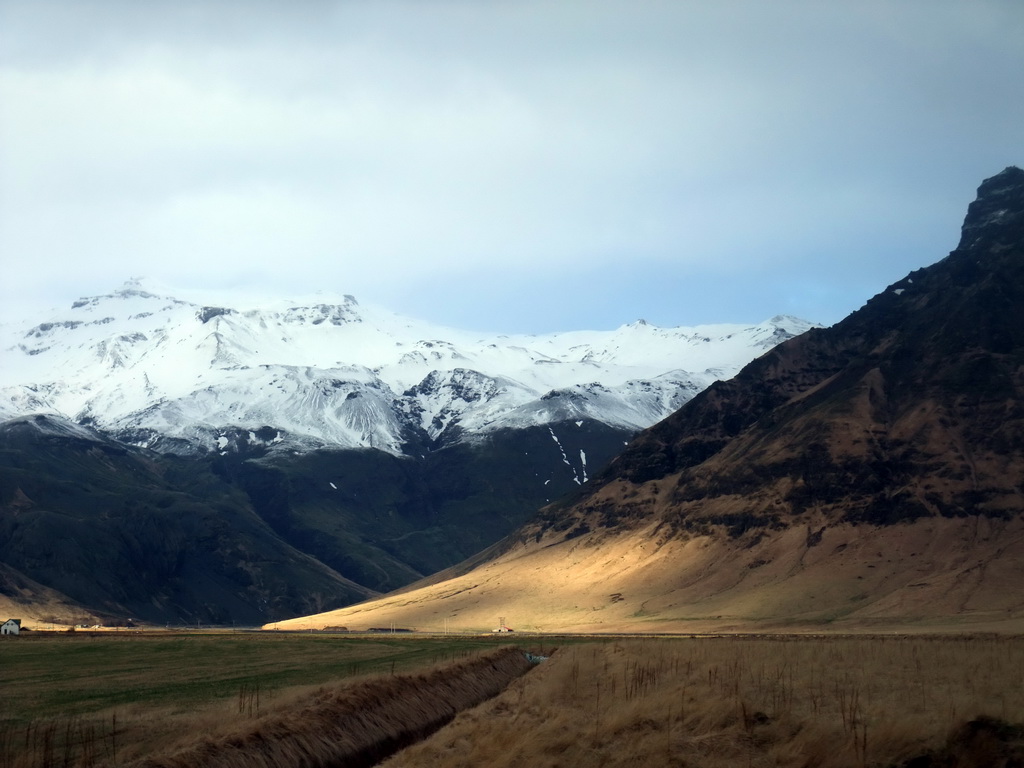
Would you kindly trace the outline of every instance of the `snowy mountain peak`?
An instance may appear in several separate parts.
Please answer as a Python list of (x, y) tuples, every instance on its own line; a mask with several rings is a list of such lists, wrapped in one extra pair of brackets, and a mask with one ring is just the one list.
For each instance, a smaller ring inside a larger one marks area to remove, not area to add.
[(168, 450), (226, 450), (250, 434), (274, 435), (269, 444), (296, 449), (324, 446), (377, 448), (398, 454), (410, 443), (442, 445), (499, 430), (585, 418), (628, 429), (640, 429), (660, 420), (717, 378), (730, 376), (766, 349), (811, 327), (807, 322), (782, 315), (755, 326), (727, 324), (662, 329), (641, 320), (613, 331), (580, 331), (542, 335), (490, 336), (428, 324), (358, 303), (352, 295), (320, 295), (300, 300), (243, 301), (228, 295), (182, 297), (147, 280), (132, 279), (109, 294), (78, 299), (71, 307), (18, 332), (7, 329), (0, 353), (0, 418), (43, 412), (86, 424), (126, 440)]

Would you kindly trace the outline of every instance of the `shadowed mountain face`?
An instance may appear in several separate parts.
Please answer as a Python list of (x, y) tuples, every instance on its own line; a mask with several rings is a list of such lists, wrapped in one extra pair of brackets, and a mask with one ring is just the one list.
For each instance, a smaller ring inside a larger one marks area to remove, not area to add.
[(296, 620), (291, 626), (398, 624), (425, 627), (445, 625), (480, 628), (504, 615), (521, 630), (721, 630), (823, 624), (847, 628), (987, 628), (1020, 630), (1024, 621), (1024, 171), (1013, 166), (983, 183), (965, 218), (960, 245), (943, 260), (900, 279), (832, 329), (813, 329), (765, 353), (729, 381), (715, 383), (672, 415), (642, 433), (588, 485), (541, 511), (537, 519), (490, 554), (419, 587), (326, 615)]
[(538, 507), (586, 479), (587, 466), (601, 466), (622, 447), (626, 434), (598, 423), (581, 421), (496, 433), (487, 441), (448, 447), (415, 461), (375, 450), (317, 451), (302, 454), (258, 452), (192, 457), (166, 455), (116, 442), (95, 430), (55, 416), (37, 415), (0, 422), (0, 607), (15, 615), (66, 621), (97, 614), (122, 620), (129, 617), (156, 623), (260, 623), (355, 602), (408, 583), (464, 559), (518, 528)]
[(244, 493), (223, 481), (197, 462), (148, 454), (124, 446), (80, 425), (42, 415), (9, 421), (0, 425), (0, 559), (10, 577), (0, 584), (0, 597), (29, 598), (17, 580), (42, 584), (84, 607), (77, 610), (55, 609), (57, 621), (93, 612), (156, 622), (257, 623), (272, 617), (356, 601), (374, 593), (281, 541), (251, 507)]
[(753, 530), (783, 526), (809, 515), (830, 520), (883, 525), (930, 516), (1017, 516), (1024, 504), (1024, 170), (1009, 168), (982, 184), (964, 222), (961, 243), (948, 257), (897, 282), (833, 328), (813, 330), (774, 349), (751, 363), (730, 381), (716, 383), (671, 416), (640, 435), (594, 484), (591, 494), (566, 513), (594, 528), (656, 515), (676, 531), (708, 531), (721, 525), (732, 537)]

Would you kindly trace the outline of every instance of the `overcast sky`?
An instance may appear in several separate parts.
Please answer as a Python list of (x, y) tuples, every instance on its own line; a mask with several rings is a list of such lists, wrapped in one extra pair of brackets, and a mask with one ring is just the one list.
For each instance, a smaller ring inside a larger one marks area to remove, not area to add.
[(956, 245), (964, 213), (981, 181), (1010, 165), (1024, 165), (1024, 2), (1017, 0), (688, 1), (428, 0), (351, 2), (220, 0), (0, 0), (0, 320), (36, 314), (81, 296), (108, 292), (133, 276), (150, 276), (172, 285), (289, 294), (329, 289), (423, 319), (481, 331), (522, 332), (613, 328), (641, 317), (661, 326), (758, 321), (782, 312), (832, 324), (910, 270), (938, 261)]

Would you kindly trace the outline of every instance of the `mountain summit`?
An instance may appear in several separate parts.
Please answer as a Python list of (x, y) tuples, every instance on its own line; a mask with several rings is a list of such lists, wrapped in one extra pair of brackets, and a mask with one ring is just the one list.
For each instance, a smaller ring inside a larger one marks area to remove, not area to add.
[(109, 294), (80, 299), (65, 311), (6, 338), (0, 346), (0, 417), (45, 412), (91, 425), (124, 442), (173, 453), (274, 449), (304, 452), (321, 448), (375, 448), (397, 455), (413, 455), (495, 432), (588, 419), (631, 433), (658, 421), (717, 378), (724, 378), (778, 342), (808, 330), (809, 322), (779, 316), (755, 326), (734, 324), (665, 329), (638, 322), (612, 331), (582, 331), (535, 336), (486, 336), (428, 324), (362, 305), (349, 295), (250, 306), (192, 303), (135, 279)]
[(977, 199), (969, 205), (957, 251), (974, 250), (978, 251), (1019, 247), (1024, 233), (1024, 170), (1011, 165), (1000, 173), (984, 181), (978, 190)]
[[(362, 617), (423, 625), (432, 621), (440, 593), (459, 596), (443, 608), (484, 624), (496, 609), (525, 628), (683, 628), (831, 622), (850, 626), (1024, 623), (1024, 171), (1012, 167), (983, 182), (966, 216), (959, 245), (947, 257), (892, 284), (839, 324), (786, 341), (744, 367), (732, 380), (715, 382), (672, 415), (643, 433), (576, 497), (549, 507), (505, 546), (505, 554), (450, 582), (363, 606)], [(330, 621), (355, 621), (351, 613)]]

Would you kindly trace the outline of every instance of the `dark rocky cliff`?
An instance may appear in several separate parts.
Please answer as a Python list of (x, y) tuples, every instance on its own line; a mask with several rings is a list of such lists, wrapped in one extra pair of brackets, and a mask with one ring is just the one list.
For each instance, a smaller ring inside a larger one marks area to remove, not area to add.
[(884, 524), (926, 516), (1019, 515), (1024, 504), (1024, 171), (1012, 166), (983, 183), (966, 216), (959, 245), (946, 258), (891, 285), (837, 325), (812, 331), (782, 344), (750, 364), (731, 380), (714, 384), (673, 415), (641, 434), (574, 505), (546, 511), (547, 525), (565, 529), (568, 521), (585, 519), (588, 528), (661, 517), (676, 531), (723, 529), (733, 536), (768, 527), (780, 527), (807, 517)]

